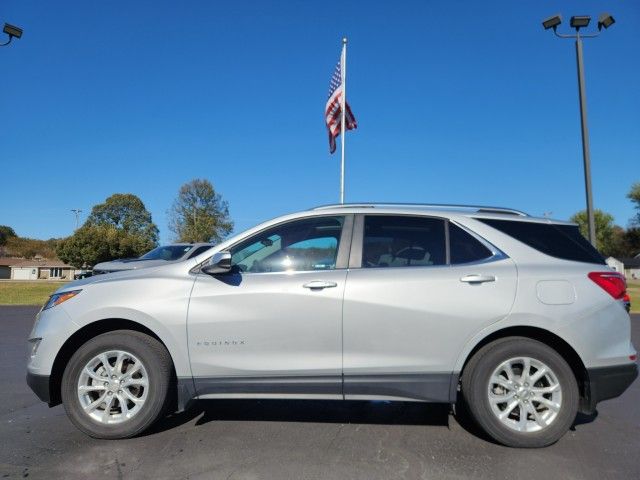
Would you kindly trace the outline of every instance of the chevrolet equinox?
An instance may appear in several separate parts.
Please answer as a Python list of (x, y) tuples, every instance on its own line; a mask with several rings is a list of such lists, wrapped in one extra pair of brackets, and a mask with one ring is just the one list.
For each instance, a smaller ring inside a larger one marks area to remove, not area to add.
[(637, 354), (630, 340), (630, 318), (624, 306), (625, 278), (607, 267), (599, 253), (583, 238), (575, 224), (533, 217), (512, 209), (451, 205), (347, 204), (320, 207), (268, 221), (184, 261), (146, 269), (96, 276), (70, 283), (55, 291), (39, 313), (29, 338), (28, 385), (50, 406), (62, 403), (73, 425), (92, 437), (114, 439), (138, 435), (165, 413), (183, 410), (194, 399), (255, 398), (415, 401), (460, 404), (492, 439), (511, 447), (542, 447), (557, 441), (572, 425), (578, 412), (593, 413), (598, 402), (621, 395), (637, 376)]

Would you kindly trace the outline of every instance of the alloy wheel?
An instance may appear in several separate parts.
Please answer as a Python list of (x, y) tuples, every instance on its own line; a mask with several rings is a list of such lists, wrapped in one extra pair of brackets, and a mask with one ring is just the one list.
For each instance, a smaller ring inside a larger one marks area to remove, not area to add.
[(77, 393), (80, 404), (86, 414), (96, 421), (103, 424), (118, 424), (129, 420), (140, 412), (147, 399), (149, 384), (148, 374), (142, 362), (135, 356), (128, 352), (120, 350), (110, 350), (98, 354), (87, 363), (80, 373), (77, 385)]
[(529, 357), (516, 357), (507, 360), (500, 364), (491, 374), (488, 385), (487, 393), (492, 412), (500, 422), (511, 429), (521, 432), (535, 432), (546, 428), (554, 422), (562, 406), (562, 388), (555, 373), (548, 365), (536, 359)]

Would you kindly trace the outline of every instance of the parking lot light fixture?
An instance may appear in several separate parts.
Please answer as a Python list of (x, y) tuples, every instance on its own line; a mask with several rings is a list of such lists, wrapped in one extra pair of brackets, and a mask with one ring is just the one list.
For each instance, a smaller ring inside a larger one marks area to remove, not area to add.
[(598, 24), (598, 29), (600, 32), (603, 28), (608, 29), (614, 22), (615, 24), (615, 20), (610, 14), (606, 13), (602, 13), (599, 17)]
[(547, 30), (551, 28), (556, 29), (562, 22), (562, 18), (560, 14), (558, 14), (545, 19), (542, 23), (543, 27)]
[(585, 15), (581, 15), (579, 16), (572, 16), (570, 20), (570, 24), (572, 28), (576, 29), (578, 32), (580, 28), (584, 28), (588, 26), (592, 17)]
[[(543, 26), (545, 30), (552, 29), (555, 35), (560, 38), (568, 38), (575, 39), (576, 56), (578, 76), (579, 101), (581, 118), (581, 132), (586, 196), (588, 225), (588, 237), (591, 244), (596, 247), (596, 235), (591, 180), (590, 150), (589, 143), (589, 134), (587, 121), (586, 100), (586, 91), (583, 60), (582, 38), (593, 38), (598, 36), (599, 32), (585, 34), (580, 32), (580, 29), (588, 26), (591, 19), (589, 15), (572, 16), (570, 22), (571, 27), (576, 30), (576, 34), (562, 34), (557, 32), (557, 26), (561, 24), (561, 19), (560, 15), (556, 15), (543, 20)], [(616, 22), (609, 13), (604, 13), (599, 16), (598, 25), (598, 30), (601, 31), (603, 27), (606, 29)]]
[(5, 23), (3, 30), (4, 33), (8, 35), (8, 39), (5, 43), (1, 43), (0, 46), (5, 46), (11, 43), (12, 39), (15, 38), (20, 39), (23, 33), (22, 29), (11, 24)]

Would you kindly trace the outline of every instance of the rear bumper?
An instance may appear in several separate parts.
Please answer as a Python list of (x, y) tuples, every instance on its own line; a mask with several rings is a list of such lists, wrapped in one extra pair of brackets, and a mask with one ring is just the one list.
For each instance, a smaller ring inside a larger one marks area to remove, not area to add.
[(634, 362), (629, 364), (606, 367), (587, 369), (588, 377), (588, 383), (586, 386), (586, 392), (588, 396), (585, 400), (582, 410), (586, 413), (593, 413), (597, 404), (602, 401), (620, 396), (633, 382), (638, 376), (638, 365)]
[(26, 379), (28, 385), (40, 400), (47, 403), (51, 402), (50, 393), (49, 383), (50, 377), (47, 375), (38, 375), (28, 372)]

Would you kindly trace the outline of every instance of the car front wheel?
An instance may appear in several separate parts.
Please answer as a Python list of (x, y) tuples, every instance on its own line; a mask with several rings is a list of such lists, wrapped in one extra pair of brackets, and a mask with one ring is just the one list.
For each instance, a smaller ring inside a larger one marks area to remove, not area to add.
[(543, 447), (554, 443), (563, 436), (575, 420), (579, 401), (578, 386), (572, 370), (565, 360), (554, 350), (543, 343), (524, 337), (509, 337), (492, 342), (478, 351), (469, 362), (462, 375), (462, 393), (466, 407), (480, 427), (492, 438), (503, 445), (514, 447)]
[(71, 358), (64, 372), (62, 382), (62, 399), (67, 414), (76, 427), (92, 437), (110, 439), (125, 438), (137, 435), (149, 427), (163, 412), (166, 406), (171, 375), (171, 362), (170, 355), (162, 344), (154, 338), (136, 331), (118, 330), (97, 336), (83, 344)]

